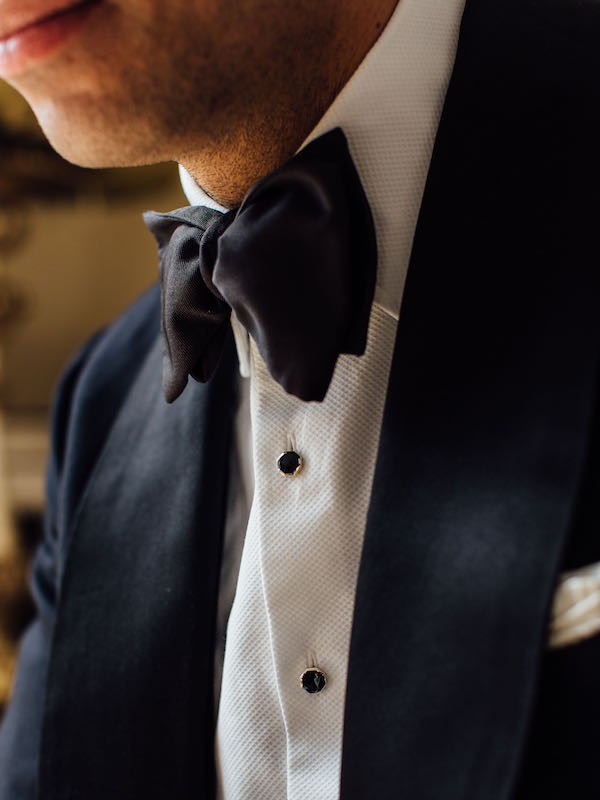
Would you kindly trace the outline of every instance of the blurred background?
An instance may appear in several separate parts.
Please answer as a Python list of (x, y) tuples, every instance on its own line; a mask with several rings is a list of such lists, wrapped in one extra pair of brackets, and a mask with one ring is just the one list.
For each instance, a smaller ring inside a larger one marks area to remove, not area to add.
[(154, 241), (142, 223), (141, 212), (146, 209), (167, 210), (187, 204), (180, 187), (175, 164), (128, 170), (84, 170), (72, 166), (55, 154), (45, 141), (30, 110), (17, 94), (0, 81), (0, 720), (10, 694), (19, 638), (32, 613), (27, 586), (30, 558), (40, 537), (44, 502), (44, 475), (48, 446), (47, 424), (53, 389), (69, 357), (85, 339), (120, 313), (134, 298), (157, 278), (157, 256)]

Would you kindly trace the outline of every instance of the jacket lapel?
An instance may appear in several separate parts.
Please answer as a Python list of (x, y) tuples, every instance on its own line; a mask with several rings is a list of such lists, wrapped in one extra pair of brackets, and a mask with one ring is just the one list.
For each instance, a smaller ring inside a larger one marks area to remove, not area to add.
[[(230, 345), (214, 378), (206, 387), (191, 382), (177, 404), (167, 406), (160, 391), (161, 353), (158, 341), (149, 354), (118, 415), (86, 489), (74, 522), (55, 630), (42, 749), (40, 796), (47, 800), (74, 798), (89, 800), (183, 797), (208, 798), (213, 794), (213, 656), (214, 624), (233, 399), (234, 351)], [(73, 695), (64, 695), (69, 685)]]
[(438, 134), (415, 240), (400, 322), (359, 579), (350, 658), (342, 775), (342, 798), (424, 798), (504, 800), (510, 796), (532, 708), (537, 672), (545, 645), (548, 610), (579, 487), (594, 402), (599, 346), (600, 291), (597, 264), (597, 199), (600, 174), (597, 147), (600, 125), (597, 91), (599, 15), (586, 3), (470, 0), (465, 11), (456, 62)]

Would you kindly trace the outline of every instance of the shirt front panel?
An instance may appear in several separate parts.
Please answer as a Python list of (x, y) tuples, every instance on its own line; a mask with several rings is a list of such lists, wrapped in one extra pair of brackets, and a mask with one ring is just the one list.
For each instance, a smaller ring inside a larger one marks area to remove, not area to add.
[[(236, 595), (228, 626), (217, 734), (218, 773), (222, 798), (336, 798), (339, 791), (344, 707), (348, 658), (356, 581), (377, 452), (387, 379), (394, 347), (396, 321), (378, 306), (372, 308), (367, 349), (363, 357), (343, 356), (339, 359), (329, 391), (323, 403), (305, 403), (285, 393), (269, 374), (253, 342), (251, 348), (251, 412), (254, 440), (255, 495), (244, 547)], [(318, 666), (328, 677), (325, 690), (311, 695), (301, 689), (300, 676), (308, 667)], [(283, 451), (296, 451), (304, 461), (296, 476), (285, 476), (277, 469), (277, 459)], [(282, 728), (278, 742), (270, 735), (278, 721)], [(285, 763), (285, 794), (282, 794), (282, 759)]]
[[(341, 356), (325, 402), (304, 404), (286, 395), (270, 377), (255, 347), (237, 320), (232, 318), (242, 374), (250, 380), (252, 461), (245, 446), (248, 422), (237, 426), (237, 444), (233, 449), (226, 540), (245, 539), (237, 586), (232, 579), (239, 567), (232, 560), (241, 547), (227, 547), (219, 596), (219, 619), (222, 626), (233, 603), (227, 632), (216, 740), (219, 797), (232, 800), (318, 797), (323, 800), (338, 798), (348, 655), (356, 585), (394, 341), (410, 253), (437, 128), (454, 59), (464, 0), (401, 0), (383, 34), (308, 140), (339, 126), (344, 130), (375, 219), (378, 248), (376, 303), (372, 310), (368, 351), (362, 358)], [(275, 463), (281, 450), (298, 449), (305, 459), (304, 469), (292, 479), (279, 476)], [(322, 668), (329, 680), (322, 693), (307, 695), (299, 686), (299, 675), (312, 664)], [(248, 513), (242, 484), (250, 485), (255, 474), (255, 491), (247, 532), (236, 523)], [(201, 189), (186, 179), (185, 188), (191, 203), (215, 206)]]

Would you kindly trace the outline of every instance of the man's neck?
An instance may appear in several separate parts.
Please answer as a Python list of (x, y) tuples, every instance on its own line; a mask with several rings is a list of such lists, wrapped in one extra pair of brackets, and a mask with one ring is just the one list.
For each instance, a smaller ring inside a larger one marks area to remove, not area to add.
[(290, 76), (284, 91), (258, 98), (257, 102), (238, 124), (231, 126), (224, 135), (215, 135), (212, 144), (205, 144), (200, 152), (189, 148), (178, 159), (208, 195), (221, 205), (229, 208), (237, 206), (255, 183), (292, 157), (319, 121), (327, 109), (351, 77), (381, 34), (397, 5), (399, 0), (379, 0), (366, 4), (361, 1), (348, 0), (348, 5), (335, 21), (335, 32), (326, 50), (298, 76)]

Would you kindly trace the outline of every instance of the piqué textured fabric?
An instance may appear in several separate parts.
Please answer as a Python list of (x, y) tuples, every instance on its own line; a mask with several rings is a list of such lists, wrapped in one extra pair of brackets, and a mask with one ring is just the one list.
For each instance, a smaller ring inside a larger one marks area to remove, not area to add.
[(575, 644), (600, 632), (600, 562), (579, 569), (566, 572), (561, 575), (555, 592), (550, 629), (550, 648), (555, 649)]
[[(361, 359), (342, 355), (323, 404), (302, 404), (285, 395), (270, 378), (255, 347), (234, 314), (231, 321), (239, 354), (244, 394), (249, 386), (252, 402), (251, 422), (244, 402), (240, 406), (232, 451), (224, 553), (220, 586), (215, 675), (219, 676), (224, 640), (226, 652), (217, 727), (216, 754), (220, 798), (233, 800), (318, 797), (327, 800), (338, 798), (347, 667), (356, 578), (380, 432), (381, 414), (389, 373), (389, 359), (422, 195), (457, 42), (464, 0), (440, 4), (437, 0), (401, 0), (383, 35), (307, 141), (339, 126), (343, 129), (374, 216), (379, 257), (376, 289), (367, 352)], [(275, 465), (279, 452), (294, 446), (305, 460), (304, 469), (294, 478), (282, 478)], [(309, 695), (300, 688), (299, 674), (314, 661), (329, 677), (322, 693)], [(181, 170), (183, 185), (190, 202), (222, 210)], [(254, 480), (256, 485), (248, 530), (238, 522), (250, 513), (245, 503)], [(225, 638), (225, 626), (235, 595), (235, 606)], [(245, 535), (242, 567), (237, 561)], [(247, 447), (249, 426), (252, 446)]]
[[(245, 455), (247, 431), (242, 414), (232, 460), (242, 468), (231, 472), (226, 538), (231, 543), (243, 540), (245, 529), (235, 524), (244, 493), (237, 491), (238, 481), (248, 486), (256, 469), (257, 487), (226, 649), (227, 658), (217, 738), (217, 757), (221, 798), (236, 800), (249, 797), (281, 798), (316, 797), (327, 800), (339, 797), (338, 770), (341, 758), (344, 692), (339, 690), (334, 651), (346, 636), (349, 641), (351, 620), (342, 615), (337, 629), (321, 650), (326, 635), (320, 631), (323, 610), (317, 614), (307, 642), (301, 638), (307, 622), (302, 610), (312, 611), (313, 596), (319, 599), (319, 609), (327, 609), (328, 589), (353, 603), (356, 549), (342, 541), (335, 552), (328, 542), (342, 531), (335, 525), (325, 528), (316, 511), (323, 511), (322, 497), (331, 497), (332, 484), (347, 486), (346, 473), (368, 458), (368, 450), (345, 454), (344, 464), (332, 464), (316, 494), (302, 503), (303, 485), (295, 479), (283, 485), (294, 502), (288, 508), (274, 507), (278, 531), (269, 525), (270, 492), (279, 492), (273, 454), (266, 458), (259, 448), (270, 445), (269, 420), (255, 400), (252, 422), (254, 466)], [(375, 218), (379, 257), (374, 313), (384, 308), (392, 317), (398, 317), (417, 217), (458, 36), (463, 0), (441, 3), (436, 0), (402, 0), (382, 36), (308, 141), (337, 125), (343, 128)], [(598, 590), (595, 566), (588, 575), (563, 575), (558, 587), (550, 647), (566, 644), (595, 627)], [(329, 683), (321, 694), (305, 697), (298, 683), (298, 670), (314, 659), (329, 676)], [(251, 378), (253, 395), (258, 394), (256, 354), (250, 358), (248, 341), (239, 324), (232, 318), (242, 374)], [(235, 580), (221, 582), (219, 599), (222, 642), (227, 613), (233, 601)], [(321, 535), (294, 542), (301, 525), (290, 517), (307, 513)], [(191, 202), (212, 204), (182, 169), (182, 181)], [(321, 426), (317, 452), (325, 460), (332, 452), (327, 425)], [(353, 419), (354, 397), (349, 395), (334, 411)], [(320, 558), (332, 558), (326, 586), (321, 568), (310, 569)], [(281, 616), (271, 603), (276, 596), (273, 587), (285, 595)], [(286, 413), (280, 409), (281, 439), (288, 430)], [(228, 577), (236, 574), (230, 558), (222, 564)], [(306, 410), (304, 430), (312, 430), (312, 410)], [(299, 557), (295, 563), (288, 561), (284, 543), (292, 541), (289, 556)], [(378, 379), (383, 394), (388, 376), (384, 369)], [(261, 562), (259, 544), (273, 548)], [(305, 452), (307, 473), (314, 456)], [(310, 438), (301, 438), (296, 447), (305, 447)], [(261, 540), (260, 525), (265, 525), (265, 536)]]
[[(217, 729), (217, 758), (221, 798), (334, 798), (338, 793), (349, 638), (354, 604), (354, 593), (386, 391), (381, 378), (389, 373), (397, 322), (379, 307), (373, 307), (368, 345), (364, 357), (341, 356), (324, 402), (306, 404), (286, 394), (269, 376), (253, 342), (251, 401), (256, 489), (226, 641), (221, 700)], [(300, 674), (315, 665), (328, 676), (324, 691), (311, 695), (301, 689)], [(285, 478), (276, 467), (278, 455), (292, 449), (305, 460), (300, 473)], [(352, 417), (345, 412), (349, 402), (353, 409)]]

